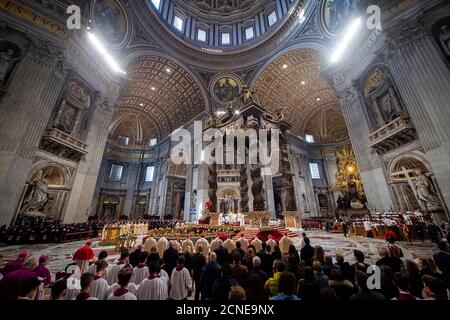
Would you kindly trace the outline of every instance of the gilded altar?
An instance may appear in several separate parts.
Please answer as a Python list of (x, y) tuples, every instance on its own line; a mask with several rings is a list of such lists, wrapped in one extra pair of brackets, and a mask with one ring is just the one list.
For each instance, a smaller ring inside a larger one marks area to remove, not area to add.
[(299, 217), (300, 219), (302, 215), (300, 212), (296, 211), (286, 211), (282, 213), (282, 214), (284, 218), (285, 226), (287, 228), (297, 228), (295, 229), (301, 228), (301, 224), (299, 221)]
[(269, 211), (252, 211), (254, 212), (244, 213), (244, 218), (245, 226), (248, 226), (252, 228), (260, 228), (269, 225), (269, 221), (271, 216), (271, 212)]

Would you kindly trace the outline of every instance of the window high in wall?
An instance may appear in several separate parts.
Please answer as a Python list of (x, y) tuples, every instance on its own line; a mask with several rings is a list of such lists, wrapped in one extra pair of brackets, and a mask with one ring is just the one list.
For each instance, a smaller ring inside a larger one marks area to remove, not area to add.
[(157, 144), (157, 140), (158, 139), (154, 138), (150, 140), (149, 145), (151, 147), (156, 145)]
[(157, 10), (159, 10), (161, 6), (161, 0), (151, 0), (152, 3)]
[(276, 11), (273, 11), (272, 13), (268, 15), (268, 23), (269, 27), (270, 27), (276, 23), (278, 19)]
[(123, 166), (122, 165), (118, 165), (114, 164), (111, 166), (110, 175), (110, 180), (116, 182), (120, 181), (122, 177), (123, 170)]
[(152, 182), (154, 178), (154, 173), (155, 167), (153, 166), (148, 166), (146, 169), (145, 183), (146, 182)]
[(180, 18), (182, 17), (176, 16), (175, 17), (173, 22), (173, 26), (179, 31), (182, 32), (184, 27), (184, 19)]
[(321, 179), (319, 168), (319, 167), (318, 163), (309, 163), (310, 171), (312, 179)]

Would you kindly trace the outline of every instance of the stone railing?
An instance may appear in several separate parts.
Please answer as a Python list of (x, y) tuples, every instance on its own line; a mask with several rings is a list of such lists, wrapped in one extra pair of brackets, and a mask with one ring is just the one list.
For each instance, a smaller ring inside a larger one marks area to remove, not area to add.
[(41, 141), (40, 148), (44, 150), (52, 153), (58, 156), (64, 157), (72, 160), (79, 161), (80, 158), (88, 153), (87, 149), (88, 145), (64, 132), (61, 131), (55, 128), (51, 128), (46, 130), (44, 135)]
[(404, 144), (411, 142), (417, 138), (416, 130), (409, 117), (405, 115), (402, 115), (369, 135), (368, 140), (370, 147), (375, 148), (379, 152), (385, 152), (396, 148)]

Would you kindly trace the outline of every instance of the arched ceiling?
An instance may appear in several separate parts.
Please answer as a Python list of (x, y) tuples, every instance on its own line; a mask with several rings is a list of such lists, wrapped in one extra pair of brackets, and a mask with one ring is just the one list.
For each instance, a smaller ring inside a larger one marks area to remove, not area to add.
[(314, 135), (316, 142), (324, 143), (341, 141), (348, 138), (348, 133), (339, 102), (336, 97), (334, 92), (320, 72), (322, 64), (319, 54), (311, 49), (295, 49), (279, 57), (269, 64), (257, 78), (254, 87), (257, 91), (260, 104), (268, 109), (274, 111), (280, 106), (285, 108), (284, 113), (289, 123), (293, 126), (292, 131), (301, 136), (308, 134)]
[(127, 69), (129, 80), (128, 88), (119, 101), (118, 110), (114, 116), (113, 124), (110, 128), (110, 142), (117, 142), (119, 136), (130, 137), (130, 146), (148, 146), (150, 139), (156, 138), (160, 139), (165, 137), (178, 128), (184, 125), (205, 110), (205, 102), (201, 91), (197, 83), (187, 71), (177, 64), (163, 57), (151, 56), (140, 56), (130, 63)]

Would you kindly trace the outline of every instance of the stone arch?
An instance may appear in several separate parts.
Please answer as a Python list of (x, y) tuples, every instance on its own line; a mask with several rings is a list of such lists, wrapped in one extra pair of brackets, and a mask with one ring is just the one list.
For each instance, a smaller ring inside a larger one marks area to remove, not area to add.
[[(37, 161), (32, 167), (29, 172), (29, 179), (33, 178), (34, 175), (41, 170), (51, 170), (51, 168), (54, 168), (60, 173), (61, 177), (61, 183), (54, 186), (59, 186), (62, 188), (70, 188), (72, 183), (72, 174), (70, 170), (66, 167), (58, 163), (49, 161)], [(53, 176), (54, 176), (58, 173), (52, 172), (54, 173), (49, 173)]]

